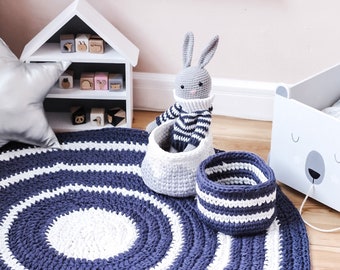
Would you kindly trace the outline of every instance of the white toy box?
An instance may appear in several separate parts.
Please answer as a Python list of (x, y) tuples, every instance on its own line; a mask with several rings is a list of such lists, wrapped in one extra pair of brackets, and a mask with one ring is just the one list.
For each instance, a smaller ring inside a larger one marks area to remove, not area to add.
[(333, 67), (292, 86), (279, 86), (276, 92), (274, 106), (271, 147), (269, 161), (269, 165), (273, 168), (277, 180), (305, 194), (307, 194), (313, 183), (315, 184), (309, 195), (320, 202), (340, 212), (340, 120), (321, 111), (321, 110), (334, 104), (340, 97), (340, 64)]

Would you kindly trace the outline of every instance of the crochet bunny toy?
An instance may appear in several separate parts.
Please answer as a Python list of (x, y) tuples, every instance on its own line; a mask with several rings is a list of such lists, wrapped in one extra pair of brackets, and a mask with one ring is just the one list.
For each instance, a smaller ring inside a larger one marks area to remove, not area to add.
[(194, 41), (194, 34), (190, 32), (186, 34), (183, 46), (183, 62), (184, 68), (176, 77), (175, 82), (174, 97), (176, 102), (166, 111), (159, 116), (147, 126), (146, 130), (150, 133), (153, 129), (169, 120), (176, 119), (173, 128), (170, 139), (171, 141), (170, 152), (185, 152), (195, 149), (206, 136), (210, 128), (213, 96), (210, 95), (211, 89), (211, 78), (205, 67), (209, 62), (215, 53), (219, 39), (218, 35), (214, 37), (203, 51), (199, 59), (197, 66), (191, 66), (191, 62), (193, 53)]

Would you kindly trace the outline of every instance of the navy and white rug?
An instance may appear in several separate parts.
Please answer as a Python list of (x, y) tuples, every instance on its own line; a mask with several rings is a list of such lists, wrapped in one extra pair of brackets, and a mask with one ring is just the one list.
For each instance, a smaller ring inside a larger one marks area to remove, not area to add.
[(140, 166), (145, 154), (148, 136), (146, 132), (132, 129), (110, 129), (60, 134), (59, 139), (62, 144), (62, 150), (49, 150), (13, 143), (0, 150), (0, 269), (190, 269), (310, 269), (308, 237), (303, 223), (297, 211), (279, 189), (278, 194), (278, 216), (266, 233), (244, 237), (232, 237), (212, 230), (200, 221), (195, 211), (195, 198), (178, 199), (160, 195), (149, 190), (142, 181)]

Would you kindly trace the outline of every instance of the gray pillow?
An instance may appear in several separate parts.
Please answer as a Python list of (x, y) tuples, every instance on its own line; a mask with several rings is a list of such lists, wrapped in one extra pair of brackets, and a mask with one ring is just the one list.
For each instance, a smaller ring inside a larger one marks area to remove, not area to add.
[(43, 106), (44, 99), (61, 74), (67, 69), (71, 62), (65, 61), (54, 63), (25, 63), (20, 61), (11, 51), (0, 37), (0, 148), (11, 140), (43, 147), (50, 147), (59, 148), (60, 145), (53, 131), (49, 125), (46, 118)]

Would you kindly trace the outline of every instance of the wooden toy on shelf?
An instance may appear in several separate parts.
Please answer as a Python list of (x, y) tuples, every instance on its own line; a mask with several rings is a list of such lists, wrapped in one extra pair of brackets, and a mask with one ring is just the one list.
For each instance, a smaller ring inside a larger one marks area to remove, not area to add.
[(66, 70), (59, 78), (59, 88), (66, 89), (72, 89), (73, 87), (73, 74), (74, 74), (73, 70)]
[(108, 123), (109, 123), (114, 126), (118, 126), (122, 125), (126, 123), (126, 112), (122, 109), (118, 107), (114, 108), (108, 109), (107, 114), (107, 119)]
[(75, 44), (74, 35), (72, 34), (61, 34), (60, 37), (60, 46), (61, 52), (66, 53), (71, 53), (75, 51), (74, 46), (75, 48)]
[(92, 72), (85, 72), (87, 73), (82, 73), (80, 79), (80, 89), (83, 90), (94, 90), (94, 73)]
[(123, 87), (123, 78), (122, 74), (116, 74), (110, 73), (109, 76), (109, 90), (112, 91), (121, 90)]
[(77, 34), (75, 40), (76, 52), (88, 52), (89, 50), (89, 42), (90, 34)]
[(92, 53), (97, 53), (101, 54), (104, 53), (105, 48), (104, 47), (104, 40), (100, 37), (97, 35), (92, 35), (89, 40), (89, 52)]
[(74, 106), (76, 107), (71, 107), (70, 111), (71, 111), (72, 124), (75, 125), (85, 124), (86, 122), (86, 112), (84, 108), (85, 107), (79, 106)]
[(95, 72), (94, 78), (95, 84), (95, 90), (108, 90), (108, 72)]
[(104, 126), (105, 122), (105, 117), (104, 119), (105, 113), (105, 109), (103, 108), (92, 108), (90, 114), (90, 120), (93, 125), (100, 126)]

